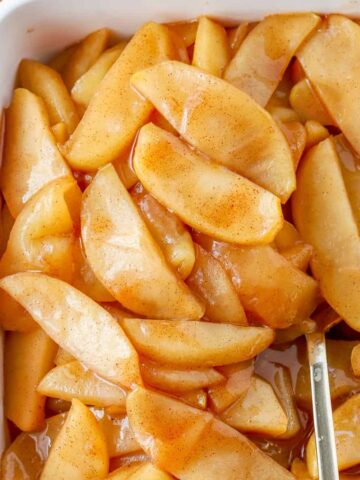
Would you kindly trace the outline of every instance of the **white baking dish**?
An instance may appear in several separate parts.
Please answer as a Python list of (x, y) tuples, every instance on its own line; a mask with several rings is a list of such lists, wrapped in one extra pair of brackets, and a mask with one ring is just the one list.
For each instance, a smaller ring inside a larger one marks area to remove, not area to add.
[[(243, 20), (254, 20), (262, 18), (265, 14), (293, 11), (310, 10), (321, 13), (343, 13), (350, 16), (360, 16), (360, 0), (308, 0), (304, 3), (297, 0), (228, 0), (98, 0), (0, 0), (0, 111), (8, 104), (18, 63), (23, 58), (45, 58), (51, 53), (59, 50), (97, 28), (106, 26), (125, 36), (129, 36), (143, 23), (150, 20), (164, 22), (191, 19), (204, 14), (218, 18), (229, 23), (238, 23)], [(0, 453), (4, 448), (2, 393), (2, 370), (0, 367)], [(2, 351), (0, 347), (0, 365), (2, 365)]]

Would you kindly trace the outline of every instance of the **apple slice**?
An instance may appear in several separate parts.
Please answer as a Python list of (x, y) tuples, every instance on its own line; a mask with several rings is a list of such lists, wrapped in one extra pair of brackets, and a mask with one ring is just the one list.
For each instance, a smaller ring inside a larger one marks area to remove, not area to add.
[(18, 75), (21, 86), (29, 90), (43, 99), (46, 105), (51, 124), (54, 125), (60, 122), (65, 122), (69, 136), (74, 131), (79, 121), (79, 117), (76, 108), (64, 83), (60, 74), (48, 66), (32, 60), (22, 60), (19, 66)]
[(118, 59), (109, 70), (101, 83), (101, 87), (91, 101), (85, 114), (71, 138), (65, 146), (66, 157), (72, 167), (81, 170), (94, 170), (120, 156), (126, 149), (130, 147), (137, 131), (147, 120), (152, 110), (151, 103), (141, 98), (132, 90), (129, 82), (131, 75), (137, 71), (168, 59), (177, 58), (177, 53), (169, 30), (166, 26), (153, 23), (147, 23), (134, 35)]
[(319, 301), (319, 294), (317, 282), (311, 277), (296, 268), (270, 246), (242, 247), (215, 241), (203, 235), (196, 235), (195, 240), (214, 256), (223, 266), (232, 280), (235, 287), (246, 310), (255, 316), (257, 320), (273, 328), (286, 328), (309, 317), (316, 307)]
[(308, 149), (324, 140), (330, 136), (329, 131), (323, 125), (316, 121), (309, 120), (305, 123), (306, 135), (306, 148)]
[(150, 362), (144, 361), (141, 366), (141, 371), (144, 382), (158, 389), (174, 393), (188, 392), (194, 390), (208, 387), (219, 384), (225, 380), (224, 376), (216, 370), (211, 368), (187, 369), (178, 369), (156, 364)]
[(187, 278), (193, 268), (195, 260), (195, 255), (193, 242), (190, 234), (183, 222), (172, 212), (168, 210), (162, 205), (150, 194), (145, 191), (142, 185), (139, 182), (131, 191), (132, 198), (140, 210), (144, 220), (155, 240), (157, 241), (169, 263), (177, 270), (182, 279)]
[(43, 330), (38, 328), (30, 333), (25, 333), (11, 332), (6, 336), (4, 365), (5, 387), (4, 408), (6, 417), (10, 420), (19, 428), (24, 431), (40, 430), (44, 426), (45, 414), (45, 396), (36, 391), (36, 387), (43, 376), (52, 368), (54, 359), (57, 349), (57, 345), (47, 336)]
[(92, 370), (111, 382), (129, 387), (141, 381), (137, 354), (116, 320), (105, 310), (90, 298), (63, 281), (38, 273), (27, 272), (15, 274), (4, 278), (0, 281), (0, 288), (2, 288), (25, 308), (53, 340)]
[(299, 116), (302, 122), (309, 120), (317, 121), (323, 125), (333, 125), (334, 122), (311, 85), (308, 79), (304, 78), (293, 86), (289, 99), (291, 106)]
[(237, 325), (212, 323), (203, 321), (167, 320), (130, 319), (124, 318), (120, 323), (140, 354), (156, 362), (184, 367), (209, 367), (234, 363), (247, 360), (254, 357), (269, 346), (274, 338), (274, 331), (268, 328), (256, 327), (246, 327)]
[(198, 27), (198, 21), (194, 20), (189, 22), (180, 22), (170, 23), (166, 25), (179, 36), (183, 39), (184, 43), (187, 48), (192, 46), (194, 44)]
[(271, 15), (260, 22), (250, 31), (225, 71), (224, 78), (231, 83), (246, 93), (264, 107), (267, 103), (281, 80), (285, 71), (296, 51), (308, 36), (313, 32), (320, 22), (320, 17), (311, 13), (301, 13), (297, 14)]
[(351, 358), (351, 365), (355, 376), (360, 376), (360, 344), (358, 344), (352, 349)]
[(74, 356), (69, 353), (65, 350), (63, 348), (59, 347), (56, 355), (54, 361), (55, 365), (58, 366), (64, 365), (70, 362), (72, 362), (76, 360)]
[(11, 104), (6, 113), (6, 125), (4, 155), (2, 167), (1, 186), (6, 202), (13, 217), (15, 218), (29, 199), (46, 184), (53, 180), (64, 176), (72, 178), (71, 172), (57, 148), (54, 137), (51, 131), (49, 121), (44, 102), (38, 97), (26, 89), (19, 88), (15, 90)]
[[(360, 413), (360, 393), (348, 399), (334, 411), (333, 415), (336, 444), (337, 458), (339, 471), (350, 468), (360, 463), (360, 426), (358, 420)], [(311, 478), (318, 478), (318, 472), (315, 439), (314, 433), (310, 438), (306, 448), (306, 461)]]
[(136, 440), (129, 424), (128, 417), (124, 416), (110, 416), (102, 409), (97, 409), (91, 408), (99, 424), (105, 435), (109, 457), (112, 458), (129, 454), (136, 452), (141, 451), (141, 447)]
[(258, 377), (254, 376), (251, 381), (251, 385), (245, 394), (220, 416), (223, 421), (242, 432), (251, 433), (257, 433), (267, 437), (278, 437), (282, 435), (286, 432), (288, 424), (288, 419), (271, 385)]
[(185, 223), (198, 230), (219, 239), (239, 244), (270, 243), (281, 228), (283, 219), (279, 199), (274, 195), (235, 173), (201, 156), (192, 150), (177, 137), (149, 123), (140, 130), (133, 159), (134, 170), (141, 182), (158, 201), (177, 214)]
[(102, 28), (91, 33), (84, 38), (76, 47), (69, 57), (62, 70), (62, 76), (68, 89), (71, 90), (76, 81), (92, 66), (105, 49), (110, 38), (110, 29)]
[(103, 407), (114, 405), (119, 406), (125, 406), (126, 395), (126, 391), (117, 385), (111, 383), (103, 379), (77, 361), (72, 361), (60, 366), (58, 366), (49, 371), (42, 379), (37, 388), (39, 393), (48, 397), (58, 398), (69, 401), (76, 398), (88, 405)]
[(90, 480), (95, 478), (100, 479), (105, 478), (108, 472), (108, 457), (105, 437), (94, 416), (89, 409), (78, 400), (74, 399), (70, 410), (64, 424), (55, 440), (41, 475), (41, 480), (52, 480), (55, 478), (59, 480), (74, 479)]
[(11, 231), (6, 250), (0, 261), (0, 277), (14, 273), (30, 270), (39, 271), (70, 281), (72, 277), (74, 266), (73, 250), (75, 242), (74, 231), (80, 222), (80, 208), (82, 194), (76, 182), (72, 178), (64, 177), (47, 184), (29, 200), (17, 217)]
[(212, 158), (251, 180), (280, 197), (284, 203), (295, 188), (295, 177), (292, 156), (287, 142), (272, 117), (247, 95), (223, 80), (203, 72), (197, 68), (173, 61), (167, 61), (132, 75), (131, 83), (141, 94), (150, 100), (186, 141)]
[(220, 77), (222, 77), (224, 70), (230, 59), (230, 48), (225, 28), (221, 25), (206, 17), (201, 17), (198, 25), (194, 48), (192, 64), (210, 74)]
[(295, 479), (290, 473), (262, 452), (245, 437), (235, 430), (215, 418), (212, 414), (191, 407), (165, 396), (142, 388), (138, 388), (130, 394), (127, 400), (127, 407), (130, 423), (137, 439), (146, 452), (159, 467), (184, 480), (219, 480), (219, 472), (222, 478), (229, 480), (237, 480), (240, 474), (248, 480), (271, 480), (275, 478), (279, 480)]
[(322, 294), (330, 305), (335, 309), (352, 328), (360, 331), (360, 306), (358, 300), (360, 289), (360, 245), (358, 228), (355, 220), (342, 174), (340, 162), (333, 140), (329, 138), (312, 148), (308, 153), (302, 163), (298, 173), (298, 188), (292, 199), (292, 209), (295, 223), (303, 239), (314, 247), (314, 253), (311, 264), (315, 277), (319, 279)]
[(169, 267), (160, 248), (153, 239), (130, 196), (118, 177), (112, 165), (109, 165), (100, 170), (84, 194), (82, 208), (82, 238), (87, 258), (92, 269), (100, 281), (123, 306), (139, 314), (155, 318), (180, 318), (197, 319), (202, 317), (204, 310), (203, 305)]
[(216, 413), (220, 413), (245, 394), (251, 385), (254, 371), (254, 361), (246, 361), (235, 364), (219, 367), (219, 371), (226, 377), (226, 382), (209, 388), (208, 393), (212, 408)]
[(355, 93), (360, 87), (360, 81), (358, 77), (358, 65), (360, 65), (360, 52), (357, 46), (360, 41), (360, 26), (348, 18), (340, 15), (330, 15), (326, 20), (320, 30), (308, 41), (304, 45), (296, 55), (312, 85), (330, 114), (356, 151), (360, 154), (360, 139), (358, 133), (357, 123), (360, 113), (360, 101)]

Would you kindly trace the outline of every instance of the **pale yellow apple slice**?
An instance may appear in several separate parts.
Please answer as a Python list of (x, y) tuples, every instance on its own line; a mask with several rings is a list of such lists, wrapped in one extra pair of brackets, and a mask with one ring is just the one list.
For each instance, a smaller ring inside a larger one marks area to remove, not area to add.
[(106, 479), (119, 480), (170, 480), (174, 478), (167, 473), (161, 470), (150, 462), (149, 462), (132, 465), (125, 465), (114, 471)]
[(250, 96), (262, 106), (266, 105), (282, 78), (284, 73), (294, 54), (308, 36), (313, 32), (320, 22), (320, 17), (311, 13), (300, 13), (298, 14), (272, 15), (265, 18), (252, 29), (242, 43), (239, 49), (225, 71), (224, 78)]
[(203, 72), (197, 68), (173, 61), (167, 61), (132, 75), (131, 83), (141, 94), (150, 100), (186, 141), (212, 158), (253, 181), (280, 197), (284, 203), (295, 188), (295, 176), (291, 152), (286, 140), (272, 117), (247, 95), (223, 80)]
[(0, 261), (0, 277), (10, 274), (28, 270), (39, 271), (70, 281), (73, 275), (74, 265), (73, 251), (75, 243), (74, 228), (80, 224), (80, 209), (82, 193), (74, 179), (63, 177), (47, 184), (29, 200), (17, 217), (9, 237), (6, 250)]
[(100, 83), (108, 71), (118, 58), (127, 44), (124, 40), (118, 44), (104, 51), (97, 60), (75, 83), (71, 90), (71, 95), (73, 99), (79, 107), (85, 110), (90, 102)]
[(334, 122), (311, 85), (308, 79), (304, 78), (293, 86), (290, 95), (289, 100), (292, 107), (299, 116), (302, 121), (304, 122), (308, 120), (314, 120), (324, 125), (333, 125)]
[(194, 47), (192, 63), (195, 66), (215, 76), (222, 77), (225, 68), (230, 60), (230, 48), (225, 28), (221, 25), (206, 17), (201, 17), (198, 25)]
[(314, 246), (314, 253), (311, 264), (315, 276), (319, 279), (322, 293), (327, 301), (353, 328), (360, 330), (360, 305), (358, 301), (360, 290), (360, 244), (358, 228), (355, 220), (342, 174), (340, 162), (333, 141), (330, 137), (311, 149), (302, 163), (298, 175), (298, 188), (292, 200), (292, 207), (295, 223), (304, 240)]
[(213, 386), (225, 381), (225, 377), (215, 369), (211, 368), (187, 369), (182, 369), (174, 368), (146, 361), (141, 363), (141, 371), (144, 382), (154, 387), (165, 391), (177, 393), (182, 392), (188, 392), (197, 389)]
[(221, 263), (231, 278), (245, 309), (252, 314), (261, 322), (273, 328), (286, 328), (309, 317), (316, 307), (319, 301), (319, 295), (318, 284), (313, 278), (296, 268), (280, 254), (269, 246), (242, 247), (215, 241), (203, 235), (196, 235), (195, 239)]
[(223, 366), (217, 369), (226, 377), (226, 382), (222, 384), (214, 386), (208, 389), (208, 393), (211, 405), (213, 409), (217, 414), (223, 411), (247, 392), (251, 385), (254, 371), (254, 361), (246, 361), (235, 364)]
[(139, 352), (146, 357), (157, 362), (185, 367), (209, 367), (234, 363), (250, 359), (268, 347), (274, 339), (274, 331), (268, 328), (256, 327), (249, 327), (227, 324), (220, 324), (201, 321), (170, 320), (122, 319), (120, 323)]
[(82, 293), (63, 281), (38, 273), (27, 272), (15, 274), (4, 278), (0, 281), (0, 288), (2, 288), (25, 308), (53, 340), (92, 370), (111, 382), (129, 387), (141, 381), (137, 354), (133, 347), (116, 320), (98, 304)]
[(82, 208), (82, 238), (87, 258), (92, 269), (100, 281), (123, 306), (139, 314), (155, 318), (180, 318), (197, 319), (202, 317), (204, 310), (203, 305), (169, 267), (161, 250), (152, 237), (145, 223), (127, 191), (112, 166), (109, 165), (100, 170), (84, 194)]
[(30, 333), (11, 332), (6, 336), (4, 362), (5, 366), (4, 371), (5, 380), (4, 384), (5, 390), (4, 404), (5, 416), (10, 420), (19, 428), (24, 431), (40, 430), (44, 426), (45, 416), (45, 405), (46, 397), (36, 391), (36, 387), (43, 376), (52, 368), (54, 359), (57, 349), (56, 345), (43, 330), (38, 328)]
[(141, 451), (141, 447), (136, 440), (129, 424), (128, 416), (109, 416), (104, 409), (99, 409), (91, 408), (91, 410), (94, 414), (105, 435), (109, 456), (112, 458), (129, 454), (136, 452)]
[(193, 268), (195, 260), (195, 254), (193, 242), (190, 234), (183, 222), (172, 212), (167, 209), (155, 199), (152, 195), (145, 191), (142, 185), (139, 182), (131, 191), (132, 198), (140, 210), (144, 220), (154, 238), (162, 249), (167, 260), (178, 272), (182, 279), (187, 278)]
[(360, 153), (360, 138), (358, 132), (357, 123), (360, 113), (360, 101), (356, 93), (360, 87), (360, 80), (357, 75), (360, 67), (360, 51), (357, 46), (360, 41), (360, 26), (348, 18), (338, 15), (332, 15), (327, 18), (322, 27), (303, 47), (297, 54), (303, 68), (312, 85), (332, 117), (357, 152)]
[(187, 224), (200, 231), (218, 239), (240, 244), (270, 243), (282, 226), (283, 219), (279, 199), (274, 195), (226, 168), (201, 156), (192, 150), (177, 137), (150, 123), (140, 129), (133, 159), (135, 172), (142, 183), (158, 201), (174, 212)]
[[(358, 420), (360, 413), (360, 394), (356, 394), (347, 400), (334, 411), (333, 415), (336, 444), (338, 466), (340, 471), (350, 468), (360, 463), (360, 425)], [(314, 433), (310, 438), (306, 448), (306, 460), (309, 473), (312, 478), (318, 478), (318, 472), (315, 439)]]
[(107, 163), (114, 160), (130, 146), (137, 131), (146, 121), (152, 110), (151, 104), (137, 95), (130, 86), (130, 76), (137, 71), (168, 59), (177, 58), (177, 53), (169, 31), (165, 26), (154, 23), (147, 23), (137, 32), (125, 48), (121, 55), (106, 74), (96, 95), (92, 99), (85, 114), (70, 140), (66, 145), (66, 157), (72, 167), (82, 170), (94, 170)]
[(288, 424), (288, 418), (271, 385), (258, 377), (254, 376), (251, 381), (251, 385), (245, 394), (221, 415), (223, 421), (242, 432), (251, 433), (257, 433), (269, 437), (278, 437), (286, 432)]
[(105, 49), (110, 37), (110, 29), (103, 28), (90, 33), (84, 38), (75, 48), (67, 60), (61, 73), (65, 83), (68, 89), (71, 90), (76, 81), (92, 66)]
[(50, 397), (58, 398), (69, 401), (76, 398), (88, 405), (103, 407), (114, 405), (119, 406), (124, 406), (126, 398), (126, 391), (117, 385), (111, 383), (97, 375), (77, 361), (72, 361), (60, 366), (55, 367), (46, 374), (37, 387), (37, 391), (41, 394)]
[(248, 480), (274, 480), (289, 480), (294, 478), (290, 473), (262, 452), (244, 436), (217, 419), (212, 414), (191, 407), (175, 400), (151, 391), (140, 388), (130, 394), (127, 400), (127, 407), (130, 423), (137, 439), (146, 452), (159, 467), (184, 480), (219, 480), (219, 475), (226, 480), (238, 480), (240, 475)]
[(56, 438), (53, 445), (39, 480), (52, 480), (55, 478), (59, 480), (66, 480), (70, 479), (81, 480), (104, 479), (108, 472), (109, 464), (105, 437), (94, 416), (89, 409), (78, 400), (74, 399), (70, 410), (64, 424)]
[(48, 66), (32, 60), (22, 60), (19, 67), (18, 74), (19, 80), (22, 87), (26, 88), (43, 99), (46, 105), (50, 120), (52, 125), (62, 122), (66, 125), (68, 134), (72, 133), (76, 127), (79, 121), (79, 117), (74, 103), (64, 83), (60, 74)]
[(226, 272), (220, 263), (210, 254), (199, 245), (195, 244), (196, 259), (194, 267), (190, 275), (187, 280), (187, 283), (194, 292), (202, 298), (206, 306), (205, 317), (211, 321), (223, 323), (232, 323), (240, 325), (246, 325), (248, 324), (244, 309), (235, 288)]
[(72, 178), (71, 171), (58, 150), (50, 125), (44, 102), (38, 97), (26, 89), (16, 89), (10, 106), (6, 113), (6, 128), (1, 180), (1, 188), (12, 216), (15, 218), (29, 199), (46, 184), (55, 179), (65, 176)]

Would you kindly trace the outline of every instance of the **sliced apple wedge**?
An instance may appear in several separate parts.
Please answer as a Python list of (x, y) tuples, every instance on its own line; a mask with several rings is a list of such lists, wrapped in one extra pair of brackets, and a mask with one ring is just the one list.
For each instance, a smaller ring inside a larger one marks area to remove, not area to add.
[(142, 95), (149, 99), (185, 140), (212, 158), (270, 191), (281, 198), (284, 203), (295, 188), (295, 175), (291, 152), (286, 140), (272, 117), (247, 95), (223, 80), (203, 72), (197, 68), (173, 61), (167, 61), (132, 75), (131, 83)]
[(351, 358), (351, 366), (355, 376), (360, 376), (360, 344), (358, 344), (352, 349)]
[(314, 252), (311, 263), (314, 274), (319, 280), (322, 293), (327, 301), (343, 318), (353, 329), (360, 330), (360, 306), (358, 300), (360, 292), (360, 244), (358, 228), (355, 220), (342, 174), (341, 165), (333, 141), (330, 137), (314, 147), (309, 151), (301, 165), (298, 175), (298, 188), (292, 199), (292, 209), (295, 223), (303, 239), (314, 247)]
[(271, 385), (258, 377), (254, 376), (251, 381), (251, 385), (245, 394), (220, 416), (223, 421), (242, 432), (253, 433), (258, 433), (267, 437), (278, 437), (282, 435), (286, 432), (288, 424), (288, 419)]
[(186, 223), (197, 230), (224, 241), (242, 244), (270, 243), (282, 226), (283, 219), (279, 199), (274, 195), (235, 173), (201, 156), (192, 150), (177, 137), (149, 123), (140, 130), (133, 159), (134, 169), (141, 182), (158, 201), (174, 212)]
[(105, 478), (108, 472), (108, 457), (105, 437), (94, 416), (89, 409), (78, 400), (74, 399), (70, 410), (64, 424), (55, 440), (41, 475), (40, 480), (52, 480), (55, 478), (59, 480), (76, 479), (82, 480), (101, 479)]
[(37, 323), (44, 329), (53, 340), (92, 370), (111, 382), (129, 387), (141, 381), (138, 358), (136, 352), (116, 320), (105, 310), (90, 298), (63, 281), (38, 273), (17, 273), (0, 280), (0, 286), (29, 312)]
[(92, 269), (100, 281), (123, 306), (139, 314), (155, 318), (179, 318), (198, 319), (202, 317), (204, 310), (202, 303), (193, 295), (185, 284), (169, 267), (161, 250), (152, 237), (133, 201), (111, 165), (109, 165), (100, 170), (84, 194), (82, 208), (82, 238), (87, 258)]
[(101, 83), (101, 87), (91, 101), (85, 114), (71, 138), (65, 146), (66, 157), (71, 166), (79, 170), (94, 170), (120, 156), (131, 144), (137, 131), (146, 121), (152, 110), (151, 103), (141, 98), (132, 90), (129, 82), (131, 75), (137, 71), (165, 60), (177, 58), (177, 53), (169, 30), (166, 26), (153, 23), (147, 23), (135, 34), (118, 59), (109, 70)]
[(360, 101), (355, 93), (360, 87), (360, 80), (358, 76), (358, 69), (360, 65), (360, 52), (357, 46), (360, 41), (360, 26), (354, 21), (340, 15), (330, 15), (326, 20), (319, 31), (298, 51), (297, 56), (309, 80), (333, 119), (357, 152), (360, 153), (360, 138), (358, 134), (357, 121), (360, 114)]
[(219, 480), (219, 472), (222, 478), (229, 480), (238, 480), (240, 471), (242, 476), (248, 480), (274, 480), (290, 480), (294, 478), (290, 473), (271, 459), (246, 438), (238, 432), (217, 419), (212, 414), (191, 407), (165, 396), (142, 388), (138, 388), (130, 394), (127, 400), (127, 407), (130, 423), (138, 441), (145, 451), (159, 467), (184, 480)]
[(225, 377), (215, 369), (211, 368), (189, 369), (177, 369), (145, 361), (141, 364), (141, 371), (144, 382), (158, 389), (174, 393), (187, 392), (197, 389), (209, 387), (225, 381)]
[(139, 352), (146, 357), (157, 362), (184, 367), (209, 367), (234, 363), (247, 360), (254, 357), (269, 346), (274, 338), (274, 331), (268, 328), (240, 326), (236, 325), (212, 323), (203, 321), (168, 320), (128, 319), (122, 319), (120, 323)]
[[(360, 425), (358, 421), (360, 413), (360, 393), (348, 399), (334, 411), (333, 415), (336, 444), (338, 466), (340, 471), (350, 468), (360, 463)], [(318, 478), (318, 472), (316, 450), (314, 433), (310, 438), (306, 448), (306, 459), (308, 471), (313, 479)]]
[(334, 121), (328, 113), (308, 79), (304, 78), (293, 86), (289, 99), (291, 105), (303, 122), (310, 120), (317, 121), (323, 125), (333, 125)]
[(91, 410), (94, 414), (105, 435), (109, 456), (112, 458), (129, 454), (136, 452), (141, 451), (141, 447), (136, 440), (129, 424), (128, 416), (109, 416), (104, 409), (99, 409), (91, 408)]
[(307, 37), (320, 24), (320, 17), (311, 13), (300, 13), (298, 14), (270, 15), (256, 25), (249, 33), (241, 44), (239, 49), (225, 71), (224, 78), (231, 83), (246, 93), (264, 107), (267, 103), (281, 80), (285, 71), (296, 51)]
[(206, 306), (205, 317), (211, 321), (222, 323), (231, 323), (241, 325), (246, 325), (248, 324), (244, 309), (235, 288), (223, 267), (216, 259), (199, 245), (195, 244), (196, 259), (194, 267), (190, 275), (187, 280), (187, 283), (190, 287), (205, 303)]
[(55, 179), (66, 176), (72, 178), (72, 173), (58, 150), (51, 130), (48, 116), (44, 102), (38, 97), (26, 89), (19, 88), (15, 90), (11, 104), (6, 113), (6, 127), (4, 153), (1, 180), (1, 188), (12, 216), (15, 218), (29, 199), (46, 184)]
[(117, 385), (111, 383), (103, 379), (85, 367), (79, 361), (73, 361), (54, 368), (48, 372), (38, 385), (37, 390), (40, 394), (50, 397), (58, 398), (69, 401), (76, 398), (88, 405), (103, 407), (114, 405), (119, 406), (124, 406), (126, 399), (126, 391)]
[(0, 261), (0, 277), (27, 270), (40, 271), (61, 278), (67, 281), (71, 281), (74, 265), (73, 251), (75, 243), (74, 229), (80, 224), (80, 209), (82, 193), (74, 179), (63, 177), (47, 184), (29, 200), (17, 217), (11, 231), (6, 250)]
[(190, 234), (183, 222), (172, 212), (167, 209), (156, 200), (152, 195), (145, 191), (142, 185), (139, 182), (131, 191), (132, 198), (140, 210), (147, 226), (154, 238), (162, 249), (167, 260), (178, 272), (182, 279), (187, 278), (193, 268), (195, 260), (195, 254), (193, 242)]
[(319, 295), (318, 284), (313, 278), (296, 268), (270, 246), (242, 247), (215, 241), (206, 236), (197, 234), (194, 239), (214, 256), (224, 267), (236, 288), (245, 309), (261, 322), (273, 328), (284, 328), (308, 318), (315, 309), (319, 301)]

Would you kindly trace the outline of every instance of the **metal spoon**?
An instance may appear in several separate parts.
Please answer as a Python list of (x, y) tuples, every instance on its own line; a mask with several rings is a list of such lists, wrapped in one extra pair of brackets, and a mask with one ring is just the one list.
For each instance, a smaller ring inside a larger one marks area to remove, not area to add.
[(310, 370), (312, 398), (312, 404), (316, 445), (319, 479), (322, 480), (339, 480), (335, 438), (329, 382), (326, 349), (325, 333), (321, 332), (314, 332), (306, 335), (307, 340), (308, 358)]

